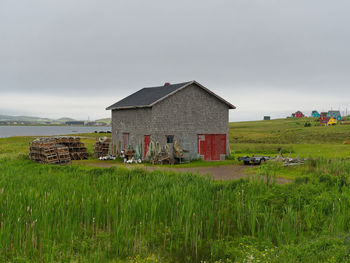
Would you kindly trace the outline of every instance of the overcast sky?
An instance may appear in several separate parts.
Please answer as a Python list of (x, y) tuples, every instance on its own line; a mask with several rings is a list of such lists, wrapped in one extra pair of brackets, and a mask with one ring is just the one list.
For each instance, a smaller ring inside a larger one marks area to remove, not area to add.
[(350, 110), (350, 0), (175, 0), (123, 1), (113, 0), (0, 0), (0, 114), (27, 115), (56, 118), (66, 116), (80, 119), (109, 117), (110, 113), (105, 108), (142, 87), (162, 85), (165, 81), (173, 83), (196, 80), (238, 107), (230, 113), (230, 121), (261, 119), (265, 115), (280, 117), (288, 115), (293, 111), (302, 110), (309, 114), (313, 109), (324, 110), (332, 109)]

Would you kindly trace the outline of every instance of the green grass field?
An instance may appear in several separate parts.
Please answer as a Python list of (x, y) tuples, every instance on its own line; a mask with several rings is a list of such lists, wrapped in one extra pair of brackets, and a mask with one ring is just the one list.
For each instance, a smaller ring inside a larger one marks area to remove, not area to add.
[(215, 182), (200, 176), (159, 171), (150, 172), (118, 168), (100, 169), (76, 165), (63, 167), (33, 163), (22, 156), (17, 158), (0, 158), (0, 262), (231, 262), (349, 262), (350, 193), (349, 188), (350, 164), (345, 161), (334, 161), (330, 163), (327, 159), (311, 162), (307, 166), (308, 174), (287, 185), (276, 185), (273, 180), (280, 167), (269, 164), (260, 167), (256, 178), (229, 182)]
[[(148, 172), (142, 169), (108, 168), (86, 167), (85, 162), (98, 162), (94, 160), (78, 162), (68, 166), (41, 165), (31, 162), (27, 156), (30, 137), (0, 138), (0, 262), (148, 262), (227, 262), (350, 262), (350, 164), (349, 160), (350, 146), (342, 143), (350, 137), (350, 126), (322, 127), (304, 127), (305, 120), (275, 120), (271, 121), (230, 123), (230, 136), (232, 155), (237, 156), (247, 154), (264, 154), (275, 155), (281, 146), (285, 155), (310, 157), (303, 166), (286, 168), (277, 163), (270, 163), (254, 168), (255, 176), (249, 179), (229, 181), (213, 181), (202, 176), (162, 171)], [(91, 154), (94, 143), (99, 134), (83, 134), (83, 140)], [(183, 166), (229, 165), (237, 161), (228, 160), (223, 162), (206, 163), (198, 161)], [(275, 178), (279, 176), (293, 178), (293, 182), (283, 185), (275, 184)]]
[[(350, 144), (344, 144), (344, 141), (350, 141), (350, 125), (324, 126), (316, 126), (318, 122), (312, 118), (305, 118), (301, 119), (282, 119), (267, 121), (244, 122), (234, 123), (230, 123), (230, 140), (231, 152), (233, 155), (256, 154), (261, 154), (276, 155), (280, 146), (286, 156), (289, 154), (294, 157), (298, 156), (303, 157), (310, 157), (345, 158), (350, 156)], [(304, 127), (305, 122), (309, 122), (313, 125), (310, 127)]]

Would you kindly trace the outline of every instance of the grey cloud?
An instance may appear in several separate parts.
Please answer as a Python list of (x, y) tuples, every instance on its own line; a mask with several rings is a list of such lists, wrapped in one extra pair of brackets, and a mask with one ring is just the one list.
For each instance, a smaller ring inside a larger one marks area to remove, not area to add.
[[(1, 0), (0, 8), (0, 90), (21, 94), (55, 94), (59, 92), (68, 96), (90, 95), (92, 99), (97, 92), (121, 98), (142, 87), (161, 84), (166, 81), (175, 82), (195, 79), (222, 95), (231, 99), (233, 104), (244, 105), (252, 98), (240, 96), (240, 101), (236, 102), (233, 94), (246, 89), (255, 90), (307, 92), (308, 96), (312, 94), (325, 93), (330, 95), (335, 104), (343, 103), (343, 98), (350, 95), (349, 88), (350, 51), (349, 1), (303, 0), (268, 0), (168, 1), (161, 0), (143, 1), (81, 0), (23, 1)], [(286, 107), (293, 108), (293, 102), (280, 96), (277, 100), (285, 100)], [(257, 110), (262, 106), (256, 105)]]

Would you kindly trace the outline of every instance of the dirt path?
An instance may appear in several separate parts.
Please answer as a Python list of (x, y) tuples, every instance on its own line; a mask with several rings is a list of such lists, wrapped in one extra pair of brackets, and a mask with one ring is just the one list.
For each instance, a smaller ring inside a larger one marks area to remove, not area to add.
[[(249, 166), (237, 165), (218, 166), (212, 167), (196, 167), (178, 168), (177, 169), (175, 165), (174, 168), (170, 167), (153, 166), (137, 165), (138, 166), (132, 165), (119, 165), (108, 163), (100, 162), (102, 163), (97, 163), (91, 164), (87, 163), (85, 164), (91, 166), (104, 167), (121, 166), (127, 168), (142, 168), (148, 170), (148, 171), (161, 170), (177, 172), (188, 172), (196, 174), (212, 176), (214, 180), (230, 180), (243, 178), (247, 178), (253, 175), (250, 172), (251, 168)], [(292, 180), (284, 178), (276, 178), (276, 183), (281, 184), (290, 183)]]

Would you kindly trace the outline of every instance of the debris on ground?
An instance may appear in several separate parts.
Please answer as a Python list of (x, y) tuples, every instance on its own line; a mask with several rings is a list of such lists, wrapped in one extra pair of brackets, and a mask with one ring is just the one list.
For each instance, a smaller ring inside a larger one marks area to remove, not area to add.
[(168, 144), (165, 144), (164, 146), (160, 148), (160, 151), (158, 151), (158, 154), (154, 156), (153, 161), (152, 159), (152, 164), (174, 164), (175, 162), (175, 160), (171, 157), (170, 152), (170, 150)]
[(124, 158), (124, 163), (130, 164), (133, 163), (141, 163), (142, 161), (140, 157), (140, 155), (138, 147), (136, 147), (136, 150), (132, 148), (131, 144), (127, 149), (123, 151), (122, 149), (121, 153), (121, 157)]
[(124, 158), (124, 163), (130, 164), (133, 163), (142, 163), (142, 161), (143, 160), (134, 158), (127, 160), (129, 159)]
[(161, 147), (159, 143), (159, 142), (150, 141), (146, 155), (146, 159), (153, 163), (157, 158), (161, 151)]
[(135, 150), (133, 148), (129, 147), (129, 148), (121, 152), (123, 153), (120, 154), (122, 154), (121, 156), (125, 158), (123, 159), (130, 160), (134, 157), (135, 154)]
[(271, 157), (269, 156), (257, 156), (253, 155), (252, 157), (246, 156), (242, 157), (238, 157), (239, 162), (240, 161), (243, 161), (245, 165), (255, 164), (259, 165), (265, 162), (266, 161), (271, 159)]
[[(189, 157), (185, 158), (185, 154), (187, 154), (190, 152), (186, 150), (181, 148), (180, 148), (179, 144), (177, 140), (173, 140), (175, 141), (171, 144), (166, 144), (162, 147), (159, 142), (157, 142), (151, 141), (148, 148), (146, 155), (146, 159), (150, 161), (151, 163), (155, 165), (164, 164), (169, 164), (182, 163), (189, 162)], [(183, 161), (186, 159), (188, 161)]]
[(277, 157), (261, 156), (257, 156), (253, 155), (252, 157), (246, 156), (242, 157), (238, 157), (239, 162), (240, 161), (243, 161), (245, 165), (257, 164), (258, 165), (262, 164), (266, 161), (270, 160), (271, 161), (279, 162), (283, 163), (283, 166), (294, 166), (303, 165), (305, 161), (303, 158), (297, 158), (285, 157), (281, 155), (275, 156)]
[(30, 143), (30, 148), (29, 157), (32, 161), (40, 163), (59, 164), (67, 164), (71, 162), (71, 160), (79, 160), (88, 159), (89, 155), (85, 146), (80, 140), (80, 137), (45, 137), (36, 139)]
[[(184, 163), (188, 163), (190, 158), (185, 158), (185, 154), (188, 153), (189, 153), (189, 151), (184, 149), (181, 149), (177, 140), (174, 140), (173, 148), (173, 152), (175, 161), (175, 163), (180, 163), (178, 164)], [(187, 159), (187, 161), (185, 160)]]
[(102, 160), (116, 160), (116, 157), (111, 155), (107, 155), (105, 156), (101, 156), (97, 159)]
[(156, 159), (152, 161), (152, 164), (156, 165), (157, 164), (174, 164), (174, 159), (170, 158), (171, 157), (167, 154), (163, 152), (161, 152), (157, 157)]
[[(162, 147), (159, 142), (150, 141), (145, 154), (144, 159), (154, 164), (165, 164), (184, 163), (184, 155), (190, 152), (180, 148), (178, 143), (175, 139), (172, 144), (166, 144)], [(113, 148), (116, 153), (111, 153), (110, 149), (108, 155), (121, 157), (124, 161), (124, 163), (142, 163), (143, 159), (143, 151), (144, 147), (141, 141), (134, 145), (129, 145), (123, 150), (121, 150), (121, 143), (118, 141), (116, 145), (109, 144), (109, 149)], [(100, 157), (107, 156), (107, 144), (108, 140), (101, 142), (101, 140), (95, 144), (95, 157), (101, 151)], [(101, 160), (105, 160), (105, 158), (98, 158)], [(99, 148), (97, 148), (102, 146), (103, 150)], [(105, 145), (102, 144), (105, 143)]]
[(285, 157), (279, 155), (271, 160), (278, 162), (282, 162), (284, 167), (290, 166), (294, 166), (303, 165), (305, 162), (305, 160), (301, 158), (297, 158)]

